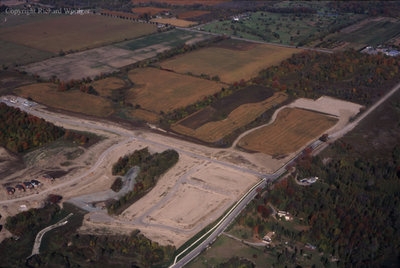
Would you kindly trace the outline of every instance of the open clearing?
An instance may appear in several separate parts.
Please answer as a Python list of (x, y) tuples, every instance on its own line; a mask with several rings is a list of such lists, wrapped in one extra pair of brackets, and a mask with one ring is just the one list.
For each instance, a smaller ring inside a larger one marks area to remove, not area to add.
[[(283, 102), (287, 99), (287, 95), (278, 91), (272, 96), (260, 102), (254, 103), (248, 103), (241, 105), (230, 113), (229, 114), (226, 119), (218, 121), (208, 122), (195, 129), (190, 128), (183, 125), (178, 122), (172, 126), (173, 130), (179, 133), (196, 138), (203, 141), (213, 143), (217, 142), (237, 129), (251, 122), (269, 109)], [(187, 120), (191, 117), (182, 119)]]
[(320, 135), (324, 133), (324, 131), (334, 126), (339, 119), (318, 113), (296, 108), (285, 108), (278, 113), (277, 117), (273, 123), (269, 125), (256, 130), (244, 137), (239, 141), (238, 146), (247, 150), (258, 152), (260, 152), (274, 156), (281, 156), (295, 152)]
[(126, 100), (134, 105), (138, 104), (147, 110), (156, 112), (157, 114), (162, 111), (167, 112), (171, 111), (177, 108), (184, 107), (205, 97), (220, 91), (223, 85), (217, 82), (216, 82), (185, 75), (178, 74), (153, 68), (141, 68), (139, 69), (135, 69), (129, 72), (129, 79), (136, 85), (128, 93)]
[(193, 25), (196, 25), (197, 23), (190, 21), (180, 19), (172, 18), (155, 18), (157, 19), (152, 19), (151, 22), (154, 22), (163, 24), (167, 24), (179, 27), (189, 27)]
[(64, 81), (74, 80), (90, 77), (92, 78), (98, 75), (110, 73), (117, 71), (122, 67), (129, 65), (154, 57), (159, 53), (163, 52), (181, 44), (192, 44), (208, 38), (207, 35), (176, 30), (164, 33), (156, 34), (124, 42), (114, 45), (105, 46), (81, 52), (66, 55), (62, 57), (58, 57), (27, 65), (19, 69), (32, 74), (36, 74), (43, 78), (50, 79), (53, 75)]
[(155, 32), (157, 27), (151, 24), (137, 23), (127, 20), (97, 15), (88, 15), (82, 16), (77, 15), (73, 16), (67, 16), (51, 17), (45, 20), (39, 20), (11, 27), (0, 28), (0, 39), (53, 53), (57, 53), (61, 50), (65, 51), (87, 49), (100, 46), (107, 44), (137, 37)]
[(212, 77), (218, 75), (221, 81), (231, 83), (242, 79), (247, 80), (257, 75), (261, 70), (271, 66), (279, 64), (283, 60), (289, 57), (293, 54), (302, 51), (298, 49), (287, 48), (261, 44), (255, 44), (231, 39), (225, 40), (213, 46), (201, 49), (182, 55), (177, 56), (171, 59), (164, 61), (160, 64), (163, 68), (172, 70), (179, 73), (192, 73), (196, 75), (206, 74)]
[(111, 102), (101, 97), (81, 92), (77, 90), (73, 90), (61, 92), (57, 90), (57, 85), (49, 83), (38, 83), (14, 89), (16, 94), (25, 98), (31, 97), (35, 101), (41, 104), (51, 107), (95, 116), (106, 117), (112, 114), (113, 110), (111, 106)]

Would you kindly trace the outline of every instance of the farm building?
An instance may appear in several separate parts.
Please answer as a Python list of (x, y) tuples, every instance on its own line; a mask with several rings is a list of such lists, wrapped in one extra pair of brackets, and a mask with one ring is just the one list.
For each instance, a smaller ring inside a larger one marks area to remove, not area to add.
[(287, 221), (289, 221), (293, 220), (293, 218), (290, 214), (289, 212), (283, 211), (278, 211), (278, 217), (283, 218)]

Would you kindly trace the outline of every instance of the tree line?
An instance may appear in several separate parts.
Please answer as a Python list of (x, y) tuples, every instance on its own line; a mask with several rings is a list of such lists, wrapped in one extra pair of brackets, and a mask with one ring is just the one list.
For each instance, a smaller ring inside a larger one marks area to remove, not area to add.
[(0, 102), (0, 145), (15, 153), (25, 152), (26, 151), (43, 145), (63, 137), (67, 140), (83, 144), (88, 143), (90, 138), (86, 135), (81, 134), (56, 126), (49, 122), (20, 110), (19, 108), (15, 108)]
[(271, 87), (277, 90), (285, 91), (295, 97), (317, 98), (323, 95), (326, 95), (366, 105), (370, 105), (375, 100), (381, 96), (394, 85), (400, 81), (399, 72), (400, 62), (400, 58), (385, 56), (381, 54), (377, 55), (371, 55), (360, 53), (354, 50), (346, 50), (348, 51), (333, 53), (333, 54), (313, 52), (304, 52), (295, 54), (290, 58), (281, 62), (279, 66), (274, 66), (260, 72), (259, 76), (251, 80), (253, 83)]

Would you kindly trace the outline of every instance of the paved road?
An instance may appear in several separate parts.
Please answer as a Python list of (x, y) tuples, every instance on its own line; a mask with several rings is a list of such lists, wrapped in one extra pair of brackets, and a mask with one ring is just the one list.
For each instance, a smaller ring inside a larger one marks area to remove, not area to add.
[(64, 225), (68, 223), (67, 219), (73, 215), (73, 213), (70, 213), (69, 215), (55, 224), (49, 226), (41, 230), (37, 235), (35, 239), (31, 256), (27, 257), (29, 258), (34, 255), (39, 254), (41, 242), (44, 235), (46, 233), (51, 230)]

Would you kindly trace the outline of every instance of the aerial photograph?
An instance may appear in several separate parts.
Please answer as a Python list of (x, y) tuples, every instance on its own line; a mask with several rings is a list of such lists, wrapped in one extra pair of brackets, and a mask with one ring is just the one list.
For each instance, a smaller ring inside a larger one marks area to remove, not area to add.
[(0, 0), (0, 268), (33, 267), (226, 268), (382, 268), (400, 268), (400, 1), (122, 0)]

